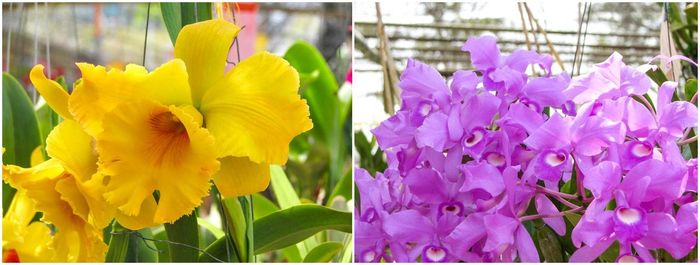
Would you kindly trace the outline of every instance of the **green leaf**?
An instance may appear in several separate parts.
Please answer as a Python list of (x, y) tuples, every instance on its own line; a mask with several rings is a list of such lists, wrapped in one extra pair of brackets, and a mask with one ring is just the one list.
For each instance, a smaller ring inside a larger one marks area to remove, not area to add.
[(174, 244), (168, 244), (170, 255), (170, 261), (175, 262), (195, 262), (198, 260), (199, 252), (197, 248), (199, 245), (199, 233), (196, 215), (194, 211), (191, 214), (183, 216), (172, 224), (164, 224), (168, 240), (174, 242), (189, 246), (190, 247)]
[[(198, 262), (217, 262), (221, 261), (236, 262), (241, 262), (235, 251), (226, 250), (231, 248), (226, 246), (227, 237), (222, 237), (218, 239), (204, 250), (204, 253), (201, 253), (198, 258)], [(212, 258), (215, 257), (216, 259)]]
[[(128, 251), (124, 262), (158, 262), (158, 252), (154, 249), (157, 249), (153, 241), (145, 240), (141, 238), (135, 233), (129, 235)], [(144, 238), (150, 239), (154, 237), (150, 228), (145, 228), (137, 231)]]
[[(36, 117), (31, 100), (25, 90), (15, 78), (7, 73), (3, 73), (3, 83), (2, 88), (3, 94), (2, 117), (2, 142), (5, 149), (3, 156), (3, 164), (12, 164), (24, 167), (31, 167), (31, 155), (35, 148), (41, 145), (40, 133)], [(3, 181), (3, 215), (6, 213), (16, 190)]]
[(105, 259), (106, 262), (125, 262), (129, 246), (130, 231), (122, 226), (117, 222), (113, 222), (112, 233), (110, 238), (109, 247)]
[(343, 249), (343, 244), (338, 242), (325, 242), (319, 245), (310, 251), (304, 259), (303, 262), (308, 263), (326, 262), (330, 262), (337, 253)]
[(661, 85), (663, 82), (668, 81), (665, 75), (661, 69), (660, 68), (656, 68), (658, 69), (652, 71), (651, 69), (646, 72), (646, 75), (652, 79), (658, 86), (662, 86)]
[(294, 206), (274, 213), (255, 221), (254, 227), (255, 245), (255, 253), (258, 254), (277, 249), (283, 248), (299, 242), (313, 235), (318, 232), (331, 229), (349, 233), (352, 231), (352, 216), (350, 212), (343, 212), (317, 205), (310, 204)]
[(568, 221), (574, 226), (576, 226), (581, 218), (581, 215), (576, 213), (566, 213), (565, 216)]
[[(689, 101), (691, 100), (695, 93), (697, 93), (698, 84), (697, 79), (689, 79), (691, 80), (687, 80), (685, 86), (685, 90), (686, 100)], [(697, 107), (697, 100), (695, 104)]]
[(536, 233), (538, 240), (538, 245), (545, 262), (564, 262), (564, 259), (562, 255), (562, 248), (560, 243), (557, 238), (557, 235), (546, 225), (536, 230), (538, 231)]
[(246, 247), (246, 218), (243, 211), (244, 211), (240, 201), (236, 198), (226, 198), (223, 200), (225, 219), (227, 222), (228, 231), (227, 232), (235, 246), (235, 251), (238, 251), (239, 257), (241, 261), (247, 260), (245, 251)]
[(348, 242), (345, 247), (343, 254), (340, 261), (342, 263), (351, 263), (352, 261), (352, 255), (354, 247), (354, 245), (353, 236), (349, 236), (349, 240), (346, 242)]
[(225, 235), (224, 231), (216, 227), (203, 219), (198, 217), (197, 222), (199, 227), (200, 241), (199, 247), (203, 249), (211, 244), (218, 239)]
[(161, 11), (163, 18), (163, 20), (167, 30), (172, 43), (175, 45), (176, 40), (179, 33), (182, 27), (181, 10), (181, 4), (176, 2), (164, 2), (160, 4)]
[[(301, 204), (300, 200), (286, 175), (280, 166), (273, 165), (269, 168), (271, 169), (271, 185), (274, 196), (275, 195), (278, 204), (282, 210)], [(297, 247), (301, 256), (305, 256), (311, 248), (318, 244), (314, 238), (309, 238), (307, 241), (297, 244)]]
[(272, 213), (280, 209), (270, 200), (259, 193), (252, 194), (253, 203), (254, 207), (253, 206), (255, 220), (259, 219)]
[(302, 258), (299, 252), (299, 248), (295, 245), (292, 245), (282, 249), (282, 253), (283, 255), (287, 260), (287, 262), (301, 262)]
[(615, 241), (604, 253), (599, 256), (599, 260), (602, 262), (614, 262), (617, 258), (619, 255), (619, 248), (620, 246), (618, 241)]
[(154, 239), (159, 240), (154, 242), (156, 246), (159, 251), (158, 256), (158, 262), (170, 262), (170, 250), (167, 242), (165, 242), (167, 239), (167, 234), (163, 225), (153, 228)]
[(348, 170), (340, 182), (338, 182), (330, 196), (328, 201), (327, 206), (331, 205), (334, 198), (338, 196), (342, 197), (347, 201), (352, 200), (352, 171)]
[(163, 20), (172, 43), (174, 46), (180, 30), (185, 26), (200, 21), (210, 20), (212, 18), (211, 11), (211, 3), (205, 3), (160, 3), (161, 12), (163, 17)]

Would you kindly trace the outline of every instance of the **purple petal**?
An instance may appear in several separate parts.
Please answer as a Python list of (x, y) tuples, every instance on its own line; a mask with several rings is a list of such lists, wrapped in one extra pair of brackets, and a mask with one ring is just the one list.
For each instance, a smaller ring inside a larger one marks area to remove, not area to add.
[(568, 149), (571, 140), (569, 130), (570, 123), (566, 122), (559, 115), (555, 114), (541, 126), (523, 142), (529, 147), (536, 150), (542, 150), (551, 149), (555, 150), (564, 149)]
[(577, 128), (573, 133), (573, 140), (576, 152), (585, 156), (593, 156), (598, 154), (603, 151), (603, 148), (607, 147), (612, 143), (623, 143), (626, 129), (622, 123), (612, 121), (601, 117), (591, 116), (583, 125), (583, 127), (573, 126)]
[(385, 150), (391, 147), (406, 147), (414, 138), (415, 131), (418, 126), (410, 121), (410, 115), (408, 111), (399, 111), (388, 119), (384, 121), (376, 128), (371, 131), (376, 138), (377, 142), (381, 149)]
[(486, 89), (499, 91), (502, 89), (504, 89), (503, 93), (512, 97), (516, 96), (521, 92), (524, 87), (527, 80), (527, 76), (523, 73), (516, 70), (511, 69), (506, 66), (497, 68), (485, 76), (484, 80), (489, 80), (493, 82), (493, 84), (490, 84), (484, 81), (484, 86)]
[(649, 135), (649, 131), (657, 128), (657, 123), (655, 118), (647, 108), (642, 104), (634, 100), (629, 100), (627, 103), (625, 112), (626, 116), (625, 118), (626, 124), (629, 130), (628, 134), (632, 136), (639, 137), (645, 137)]
[(553, 62), (553, 58), (549, 54), (544, 54), (540, 55), (533, 51), (523, 50), (514, 50), (505, 60), (505, 64), (510, 68), (520, 72), (525, 72), (527, 67), (531, 64), (536, 64), (540, 66), (545, 72), (548, 77), (551, 73), (551, 67)]
[(541, 114), (527, 107), (521, 103), (512, 103), (509, 110), (498, 122), (501, 124), (508, 125), (514, 125), (519, 127), (527, 131), (527, 133), (531, 134), (539, 128), (545, 122)]
[(604, 161), (599, 164), (591, 168), (585, 173), (585, 177), (583, 180), (584, 187), (590, 190), (595, 198), (610, 198), (613, 190), (620, 184), (622, 173), (620, 166), (616, 162)]
[(603, 238), (608, 236), (613, 233), (612, 215), (613, 213), (609, 211), (605, 211), (594, 218), (588, 218), (589, 213), (586, 212), (572, 232), (572, 241), (575, 247), (580, 247), (582, 242), (589, 246), (593, 246), (594, 245)]
[(697, 231), (698, 227), (698, 201), (693, 202), (684, 204), (679, 209), (676, 215), (676, 221), (678, 225), (678, 234), (682, 235), (685, 234), (690, 234)]
[(558, 107), (564, 104), (568, 99), (562, 92), (568, 85), (570, 81), (569, 75), (565, 72), (553, 78), (544, 77), (536, 78), (530, 80), (525, 87), (523, 92), (527, 97), (529, 99), (537, 103), (542, 107), (551, 106)]
[(624, 67), (621, 69), (620, 78), (621, 81), (620, 88), (623, 92), (624, 90), (624, 94), (631, 95), (645, 95), (651, 86), (651, 81), (649, 77), (644, 73), (634, 68), (630, 67)]
[(415, 107), (418, 102), (422, 99), (428, 99), (433, 100), (442, 107), (449, 105), (449, 90), (445, 80), (439, 72), (432, 67), (417, 60), (409, 59), (406, 68), (400, 78), (399, 86), (402, 90), (401, 96), (402, 100), (402, 109)]
[[(684, 168), (653, 159), (642, 162), (630, 170), (620, 186), (620, 189), (624, 190), (631, 205), (635, 206), (631, 201), (639, 201), (641, 202), (650, 201), (656, 198), (660, 198), (670, 202), (679, 197), (685, 189), (686, 180)], [(651, 177), (649, 185), (645, 192), (641, 193), (637, 192), (630, 192), (635, 184), (645, 177)]]
[(452, 233), (443, 240), (453, 253), (461, 253), (468, 252), (476, 242), (480, 241), (486, 234), (486, 228), (484, 224), (483, 215), (478, 213), (467, 215), (463, 222), (458, 225), (453, 229)]
[(686, 128), (697, 127), (698, 108), (689, 102), (683, 101), (676, 101), (664, 106), (660, 105), (658, 106), (663, 108), (659, 117), (659, 127), (664, 128), (668, 134), (676, 138), (682, 137)]
[(664, 213), (649, 213), (647, 217), (649, 225), (649, 231), (646, 237), (639, 241), (641, 242), (644, 246), (651, 249), (662, 248), (669, 252), (673, 258), (678, 259), (682, 258), (688, 254), (693, 248), (697, 242), (697, 238), (692, 233), (677, 235), (676, 232), (678, 227), (676, 221), (671, 215)]
[(667, 81), (663, 83), (662, 84), (658, 89), (657, 102), (657, 109), (661, 112), (663, 111), (663, 107), (671, 103), (673, 94), (675, 93), (676, 88), (678, 84), (679, 83), (671, 81)]
[[(531, 237), (526, 228), (522, 225), (520, 225), (517, 230), (517, 233), (515, 238), (515, 242), (519, 257), (521, 262), (539, 262), (540, 260), (537, 250)], [(562, 222), (563, 225), (563, 219)]]
[(436, 112), (427, 117), (422, 125), (416, 130), (416, 139), (417, 147), (422, 148), (426, 146), (430, 147), (437, 151), (443, 151), (447, 146), (449, 139), (447, 124), (448, 116), (440, 112)]
[(454, 142), (458, 142), (462, 137), (464, 133), (464, 129), (461, 124), (460, 121), (460, 113), (459, 108), (452, 108), (450, 111), (447, 122), (448, 132), (449, 137), (450, 141)]
[[(555, 205), (548, 199), (546, 195), (538, 194), (535, 200), (537, 212), (540, 214), (557, 214), (560, 212)], [(561, 236), (564, 236), (566, 233), (566, 225), (564, 221), (563, 217), (554, 217), (552, 218), (544, 218), (543, 221), (552, 228), (555, 232)]]
[(444, 180), (440, 177), (439, 173), (432, 169), (428, 168), (417, 168), (410, 171), (404, 179), (404, 183), (415, 196), (425, 202), (438, 203), (445, 201), (447, 197), (447, 190), (443, 184)]
[(604, 252), (608, 249), (611, 244), (615, 241), (614, 238), (609, 238), (604, 240), (598, 241), (592, 246), (585, 246), (575, 251), (570, 257), (569, 262), (579, 262), (577, 263), (586, 262), (591, 262), (600, 256)]
[(476, 165), (467, 165), (463, 167), (463, 173), (465, 177), (465, 181), (460, 189), (461, 192), (466, 192), (477, 189), (481, 189), (487, 192), (493, 197), (497, 196), (504, 191), (505, 185), (504, 187), (503, 177), (498, 169), (487, 163), (483, 162)]
[(460, 117), (463, 128), (470, 130), (477, 127), (486, 127), (491, 124), (492, 120), (498, 111), (501, 101), (499, 98), (489, 93), (483, 93), (475, 97), (470, 98), (462, 107)]
[(458, 101), (476, 94), (477, 92), (476, 87), (479, 82), (479, 78), (474, 71), (457, 70), (453, 75), (452, 82), (450, 85), (450, 89), (452, 94), (453, 101)]
[(414, 210), (405, 210), (388, 215), (384, 221), (382, 226), (384, 231), (395, 240), (401, 242), (407, 242), (411, 241), (416, 242), (427, 242), (431, 240), (435, 233), (432, 223), (427, 217)]
[(495, 37), (486, 35), (487, 36), (475, 37), (470, 37), (462, 47), (462, 51), (469, 52), (470, 54), (472, 65), (476, 68), (482, 71), (491, 68), (499, 67), (501, 58), (496, 38)]
[(484, 223), (488, 225), (488, 229), (486, 229), (488, 236), (486, 243), (483, 250), (486, 252), (490, 252), (496, 250), (501, 249), (502, 246), (511, 246), (514, 242), (515, 229), (517, 229), (520, 224), (516, 219), (498, 214), (484, 216)]

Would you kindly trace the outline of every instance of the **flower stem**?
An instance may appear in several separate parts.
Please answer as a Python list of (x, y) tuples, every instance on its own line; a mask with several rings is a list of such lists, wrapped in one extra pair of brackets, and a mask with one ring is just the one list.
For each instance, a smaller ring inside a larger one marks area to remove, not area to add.
[(698, 95), (696, 91), (695, 93), (692, 98), (691, 97), (690, 103), (693, 104), (696, 102)]
[(642, 96), (634, 95), (633, 97), (641, 102), (645, 105), (654, 116), (656, 115), (655, 111), (653, 107), (649, 101), (644, 97)]
[(682, 146), (683, 145), (691, 143), (697, 141), (698, 137), (697, 135), (695, 136), (694, 136), (690, 138), (683, 140), (677, 143), (677, 144)]
[(573, 199), (578, 199), (578, 197), (574, 195), (548, 189), (544, 187), (537, 185), (530, 185), (534, 188), (539, 192), (542, 193), (558, 197), (562, 198)]
[(569, 213), (574, 213), (579, 212), (585, 209), (586, 208), (582, 206), (574, 209), (572, 209), (565, 211), (557, 213), (545, 214), (540, 214), (524, 216), (520, 217), (520, 222), (544, 218), (549, 218), (560, 217), (564, 216)]
[(581, 206), (572, 203), (559, 196), (550, 196), (556, 199), (558, 201), (570, 208), (573, 209), (580, 207)]

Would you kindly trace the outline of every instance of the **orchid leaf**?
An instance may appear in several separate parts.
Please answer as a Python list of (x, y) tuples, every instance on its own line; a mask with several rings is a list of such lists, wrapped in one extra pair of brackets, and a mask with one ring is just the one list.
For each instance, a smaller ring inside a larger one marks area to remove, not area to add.
[[(28, 94), (16, 79), (8, 73), (3, 73), (3, 82), (2, 89), (3, 97), (2, 139), (4, 151), (2, 160), (3, 164), (12, 164), (24, 167), (31, 167), (31, 156), (36, 147), (41, 145), (41, 136), (33, 106)], [(15, 192), (14, 188), (10, 187), (7, 183), (3, 182), (3, 215), (6, 213)]]
[(338, 242), (330, 241), (332, 242), (327, 242), (320, 244), (316, 247), (310, 251), (304, 259), (303, 262), (310, 262), (314, 263), (319, 262), (330, 262), (336, 254), (340, 252), (343, 248), (343, 244)]
[(315, 205), (298, 205), (271, 214), (255, 221), (254, 227), (255, 245), (255, 253), (258, 254), (293, 245), (321, 231), (328, 230), (334, 230), (351, 233), (352, 229), (352, 213), (337, 211), (326, 207)]
[[(199, 252), (196, 248), (199, 246), (199, 232), (195, 212), (191, 213), (191, 214), (183, 216), (172, 224), (164, 224), (168, 240), (182, 244), (169, 244), (170, 260), (173, 262), (194, 262), (198, 260)], [(186, 245), (191, 247), (182, 246)]]

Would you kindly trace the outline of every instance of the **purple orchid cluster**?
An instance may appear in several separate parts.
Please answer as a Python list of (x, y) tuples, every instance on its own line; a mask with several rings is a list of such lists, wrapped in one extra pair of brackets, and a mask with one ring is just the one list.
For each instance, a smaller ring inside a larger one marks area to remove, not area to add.
[[(448, 83), (433, 67), (410, 59), (398, 85), (402, 88), (400, 110), (371, 131), (386, 156), (388, 168), (374, 177), (361, 167), (356, 170), (355, 177), (360, 196), (360, 206), (355, 215), (356, 261), (367, 262), (390, 261), (407, 262), (488, 262), (503, 261), (540, 262), (540, 257), (527, 226), (530, 221), (541, 220), (560, 236), (569, 238), (577, 250), (568, 257), (571, 262), (587, 262), (595, 260), (615, 242), (619, 243), (618, 261), (656, 261), (650, 251), (663, 249), (676, 259), (684, 258), (697, 245), (697, 159), (684, 159), (679, 146), (688, 128), (697, 127), (697, 108), (687, 101), (671, 101), (677, 82), (665, 82), (658, 89), (656, 109), (643, 97), (651, 87), (651, 80), (642, 72), (623, 63), (621, 54), (614, 53), (605, 61), (595, 65), (590, 73), (572, 78), (565, 72), (555, 75), (551, 73), (552, 57), (518, 49), (507, 56), (501, 55), (495, 37), (485, 36), (469, 39), (461, 49), (470, 54), (475, 71), (456, 71)], [(545, 74), (539, 77), (529, 77), (525, 72), (530, 65)], [(567, 230), (566, 216), (581, 217), (577, 222), (569, 221), (574, 227)]]

